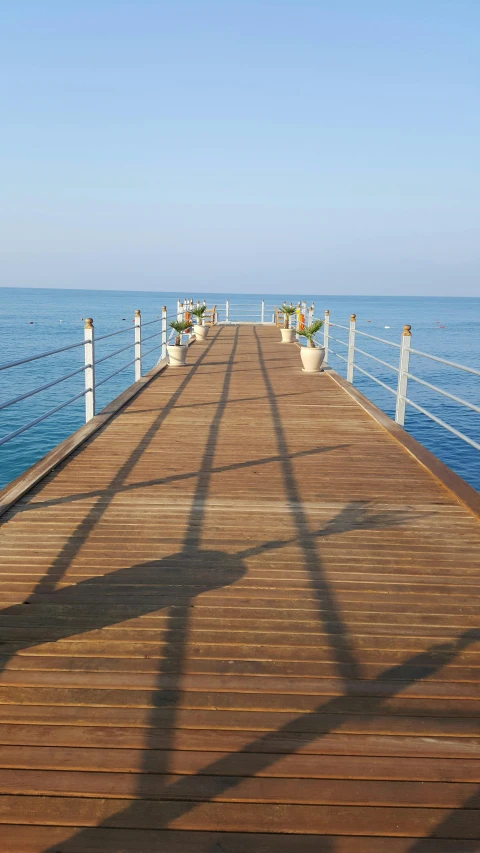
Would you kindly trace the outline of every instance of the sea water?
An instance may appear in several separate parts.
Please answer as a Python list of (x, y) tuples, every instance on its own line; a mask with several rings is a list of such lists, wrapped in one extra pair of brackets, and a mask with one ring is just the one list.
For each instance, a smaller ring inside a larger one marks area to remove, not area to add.
[[(308, 305), (315, 304), (315, 315), (321, 318), (328, 307), (332, 322), (348, 328), (350, 313), (356, 313), (358, 330), (399, 344), (404, 323), (412, 325), (412, 348), (465, 365), (480, 369), (480, 298), (341, 296), (324, 294), (305, 296), (300, 293), (244, 295), (232, 294), (182, 293), (2, 288), (0, 307), (0, 364), (83, 341), (84, 318), (93, 317), (96, 337), (125, 330), (96, 344), (96, 360), (132, 344), (134, 309), (140, 308), (143, 322), (155, 321), (144, 329), (144, 352), (155, 347), (143, 360), (143, 373), (154, 365), (160, 357), (160, 321), (162, 306), (166, 304), (169, 318), (175, 316), (177, 296), (206, 300), (209, 307), (218, 306), (221, 321), (225, 319), (227, 299), (230, 321), (260, 321), (262, 298), (265, 303), (265, 320), (271, 320), (274, 306), (305, 299)], [(83, 397), (0, 447), (0, 486), (5, 485), (85, 422)], [(405, 428), (475, 488), (480, 489), (480, 453), (408, 405)], [(83, 346), (0, 372), (0, 404), (82, 367), (84, 359)], [(0, 411), (0, 439), (84, 390), (82, 372), (28, 399)], [(409, 372), (475, 405), (480, 406), (480, 378), (415, 355), (411, 355)], [(408, 390), (409, 398), (458, 430), (480, 443), (480, 415), (410, 380)], [(133, 363), (119, 373), (115, 372), (134, 358), (131, 347), (97, 365), (96, 382), (116, 374), (97, 389), (97, 412), (135, 380)], [(395, 396), (357, 370), (353, 383), (391, 417), (395, 411)], [(345, 376), (345, 367), (347, 330), (330, 326), (330, 365)], [(359, 336), (356, 346), (394, 367), (398, 367), (399, 349)], [(394, 370), (357, 353), (357, 364), (395, 390), (397, 375)], [(320, 410), (318, 427), (322, 428)]]

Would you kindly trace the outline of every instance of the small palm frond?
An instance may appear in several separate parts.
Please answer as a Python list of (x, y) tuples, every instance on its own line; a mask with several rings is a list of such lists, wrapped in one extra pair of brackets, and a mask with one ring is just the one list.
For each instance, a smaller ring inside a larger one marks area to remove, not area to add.
[(321, 330), (324, 325), (324, 320), (319, 319), (314, 321), (311, 325), (305, 328), (309, 331), (311, 335), (315, 335), (317, 332)]
[(192, 328), (192, 324), (190, 322), (180, 321), (176, 321), (174, 320), (169, 323), (169, 325), (177, 334), (181, 334), (188, 331)]
[(191, 313), (198, 318), (201, 319), (206, 310), (206, 306), (205, 305), (201, 305), (196, 307), (192, 309)]
[(287, 305), (285, 302), (281, 307), (281, 311), (285, 314), (289, 315), (293, 315), (297, 310), (297, 307)]
[(316, 333), (321, 330), (324, 324), (324, 320), (315, 320), (310, 326), (306, 326), (302, 329), (298, 329), (297, 334), (300, 336), (312, 341)]

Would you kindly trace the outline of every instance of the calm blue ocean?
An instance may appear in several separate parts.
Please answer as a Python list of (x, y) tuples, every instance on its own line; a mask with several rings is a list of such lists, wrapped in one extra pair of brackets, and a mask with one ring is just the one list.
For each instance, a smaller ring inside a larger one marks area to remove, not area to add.
[[(221, 307), (220, 319), (224, 319), (225, 299), (230, 300), (230, 320), (260, 320), (261, 300), (265, 299), (266, 320), (270, 318), (273, 307), (284, 300), (298, 302), (302, 294), (254, 295), (141, 292), (1, 288), (0, 363), (4, 363), (83, 340), (83, 318), (94, 317), (96, 337), (123, 328), (131, 330), (98, 343), (97, 358), (115, 351), (133, 340), (134, 309), (140, 308), (143, 322), (158, 319), (164, 303), (173, 317), (177, 296), (206, 299), (209, 307), (216, 303)], [(347, 326), (350, 314), (357, 313), (357, 329), (398, 343), (404, 323), (411, 323), (413, 348), (479, 369), (480, 342), (480, 298), (371, 297), (319, 295), (305, 297), (308, 305), (315, 301), (315, 314), (320, 317), (329, 307), (332, 322)], [(84, 400), (80, 399), (25, 433), (0, 447), (0, 487), (9, 482), (84, 422)], [(473, 486), (480, 490), (480, 453), (408, 406), (405, 428)], [(83, 364), (83, 348), (79, 348), (0, 372), (0, 404), (27, 391), (73, 371)], [(0, 411), (0, 439), (83, 390), (83, 373), (79, 374), (27, 400)], [(480, 415), (411, 381), (408, 392), (411, 399), (475, 440), (480, 442)], [(480, 406), (480, 378), (455, 370), (418, 356), (412, 356), (410, 372), (468, 401)], [(390, 415), (394, 414), (394, 396), (357, 371), (354, 384)], [(133, 381), (133, 365), (98, 387), (97, 411)], [(358, 346), (385, 361), (398, 365), (398, 350), (358, 336)], [(134, 357), (130, 349), (98, 365), (97, 383)], [(387, 384), (396, 386), (396, 373), (362, 356), (358, 356), (358, 363)], [(143, 372), (156, 363), (160, 354), (158, 348), (144, 359)], [(329, 362), (345, 376), (345, 362), (332, 355)], [(331, 327), (331, 335), (345, 341), (348, 333)], [(161, 330), (159, 322), (145, 328), (145, 336)], [(332, 349), (343, 355), (347, 352), (342, 345), (332, 342)], [(143, 349), (159, 344), (159, 338), (152, 338)]]

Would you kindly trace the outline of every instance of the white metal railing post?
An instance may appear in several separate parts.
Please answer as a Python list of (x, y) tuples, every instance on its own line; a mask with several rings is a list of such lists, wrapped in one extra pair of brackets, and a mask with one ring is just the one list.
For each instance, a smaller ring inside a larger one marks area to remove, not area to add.
[(400, 425), (404, 426), (407, 390), (411, 341), (411, 325), (404, 325), (401, 341), (398, 381), (397, 388), (396, 401), (395, 422)]
[(315, 303), (313, 302), (312, 301), (310, 312), (311, 310), (311, 318), (310, 322), (313, 322), (314, 320)]
[(181, 306), (182, 304), (180, 299), (177, 299), (177, 321), (181, 321), (182, 317), (182, 313)]
[(136, 382), (140, 379), (142, 374), (141, 361), (141, 313), (139, 309), (135, 310), (134, 324), (134, 336), (135, 380)]
[(167, 355), (167, 310), (166, 306), (162, 306), (161, 327), (161, 360), (166, 359)]
[(86, 318), (84, 330), (85, 382), (85, 411), (86, 423), (95, 416), (95, 372), (94, 349), (94, 328), (92, 318)]
[(328, 309), (325, 312), (324, 327), (323, 325), (324, 332), (324, 336), (325, 362), (329, 363), (328, 362), (329, 338), (329, 331), (330, 313)]
[(347, 371), (347, 376), (346, 374), (347, 381), (353, 384), (354, 378), (354, 369), (355, 347), (356, 316), (355, 314), (351, 314), (349, 331), (348, 344)]
[(261, 323), (263, 324), (265, 321), (265, 302), (263, 299), (261, 302)]
[(313, 323), (314, 315), (314, 307), (313, 302), (311, 306), (308, 310), (308, 325), (310, 325)]
[(229, 300), (226, 300), (225, 307), (225, 322), (228, 323), (229, 323)]

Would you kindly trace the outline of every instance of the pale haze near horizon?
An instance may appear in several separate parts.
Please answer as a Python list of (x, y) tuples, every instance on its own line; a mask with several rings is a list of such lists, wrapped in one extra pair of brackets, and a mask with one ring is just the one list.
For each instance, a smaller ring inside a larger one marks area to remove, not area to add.
[(407, 295), (479, 295), (480, 246), (479, 109), (480, 3), (461, 0), (286, 2), (282, 0), (117, 2), (110, 0), (66, 2), (16, 0), (0, 10), (1, 133), (0, 286), (277, 293), (282, 292)]

